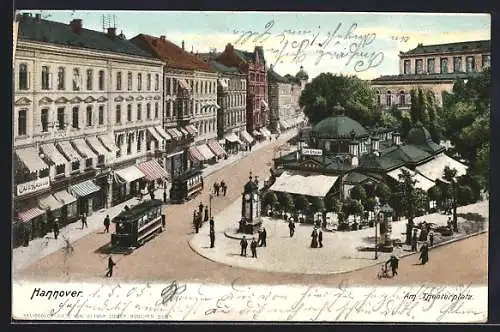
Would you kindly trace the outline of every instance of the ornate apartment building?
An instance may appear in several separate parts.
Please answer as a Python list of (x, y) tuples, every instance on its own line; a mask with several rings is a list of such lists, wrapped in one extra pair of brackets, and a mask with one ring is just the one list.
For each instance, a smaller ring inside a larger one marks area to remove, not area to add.
[(104, 207), (108, 207), (131, 196), (139, 190), (139, 179), (144, 179), (145, 175), (139, 171), (140, 166), (151, 166), (155, 161), (149, 161), (166, 140), (158, 132), (161, 128), (161, 107), (163, 96), (161, 80), (163, 64), (127, 41), (123, 35), (116, 35), (116, 28), (109, 28), (107, 34), (83, 28), (82, 20), (76, 19), (67, 24), (45, 20), (38, 15), (22, 14), (19, 18), (19, 29), (14, 68), (13, 142), (14, 148), (14, 221), (29, 226), (31, 237), (41, 233), (53, 215), (57, 215), (62, 223), (70, 222), (83, 213), (89, 214)]
[(442, 91), (451, 92), (455, 81), (459, 79), (466, 79), (475, 75), (486, 67), (490, 67), (491, 49), (491, 40), (480, 40), (455, 43), (432, 45), (419, 44), (417, 47), (406, 52), (400, 52), (399, 75), (389, 75), (378, 77), (370, 82), (376, 93), (377, 103), (385, 108), (395, 106), (408, 110), (410, 106), (410, 90), (415, 89), (433, 90), (438, 104), (442, 104)]
[(235, 49), (232, 44), (227, 44), (225, 50), (215, 59), (219, 62), (229, 67), (236, 67), (246, 75), (247, 85), (247, 106), (246, 119), (247, 131), (254, 136), (261, 136), (259, 129), (265, 127), (269, 124), (268, 111), (269, 111), (268, 100), (267, 73), (266, 64), (262, 47), (256, 46), (253, 52), (248, 52)]

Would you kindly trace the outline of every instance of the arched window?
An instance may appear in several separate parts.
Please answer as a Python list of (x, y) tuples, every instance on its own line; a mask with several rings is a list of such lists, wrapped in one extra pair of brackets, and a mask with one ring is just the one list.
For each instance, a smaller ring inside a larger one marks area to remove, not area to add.
[(386, 105), (388, 106), (392, 106), (392, 95), (391, 91), (387, 91), (386, 98)]
[(400, 91), (399, 98), (399, 106), (405, 106), (406, 104), (406, 95), (404, 91)]

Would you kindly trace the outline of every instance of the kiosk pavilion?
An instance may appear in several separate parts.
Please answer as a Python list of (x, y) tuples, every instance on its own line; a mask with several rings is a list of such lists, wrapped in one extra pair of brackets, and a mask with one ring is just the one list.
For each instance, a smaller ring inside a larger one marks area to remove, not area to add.
[(358, 122), (344, 115), (342, 106), (337, 105), (331, 113), (336, 114), (324, 119), (308, 130), (302, 130), (299, 135), (298, 150), (274, 159), (276, 179), (270, 188), (271, 191), (323, 198), (330, 195), (337, 195), (342, 199), (348, 198), (353, 187), (359, 184), (372, 183), (385, 183), (392, 187), (398, 180), (402, 170), (408, 170), (414, 177), (416, 187), (427, 191), (439, 181), (443, 181), (443, 173), (446, 166), (457, 170), (457, 176), (466, 175), (467, 166), (447, 156), (444, 148), (434, 142), (428, 130), (420, 124), (411, 130), (403, 143), (399, 133), (391, 130), (380, 130), (370, 133)]

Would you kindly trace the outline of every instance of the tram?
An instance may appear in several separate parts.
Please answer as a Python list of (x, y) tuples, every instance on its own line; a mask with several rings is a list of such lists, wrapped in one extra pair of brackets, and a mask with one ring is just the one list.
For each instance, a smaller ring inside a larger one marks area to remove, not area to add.
[(172, 184), (170, 191), (170, 202), (175, 203), (183, 203), (188, 200), (194, 197), (202, 191), (204, 186), (202, 172), (201, 170), (191, 170), (178, 177), (173, 179)]
[(165, 229), (165, 217), (162, 213), (162, 206), (163, 202), (159, 200), (147, 200), (129, 209), (122, 212), (111, 220), (115, 225), (115, 233), (111, 235), (111, 246), (114, 248), (137, 248), (160, 233)]

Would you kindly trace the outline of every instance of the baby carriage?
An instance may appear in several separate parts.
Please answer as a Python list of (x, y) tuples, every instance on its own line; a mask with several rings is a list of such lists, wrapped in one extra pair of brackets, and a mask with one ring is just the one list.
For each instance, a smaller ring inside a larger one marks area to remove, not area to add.
[(378, 279), (385, 278), (390, 278), (388, 271), (387, 265), (384, 263), (385, 264), (381, 264), (381, 268), (380, 270), (377, 274)]

